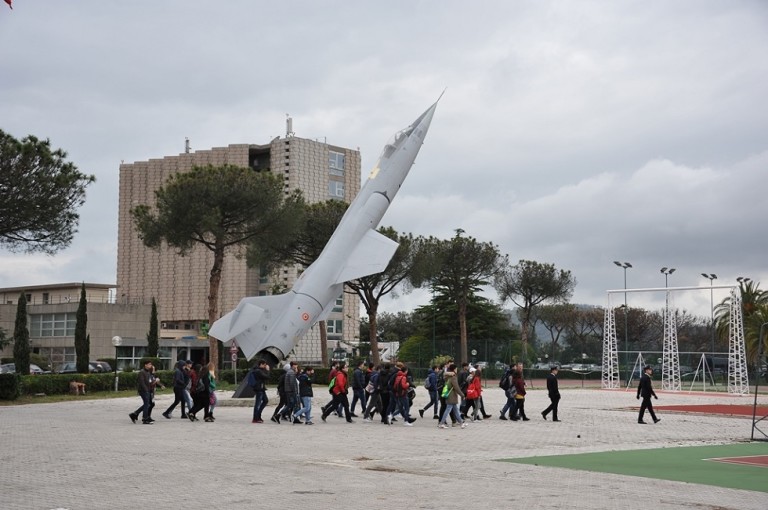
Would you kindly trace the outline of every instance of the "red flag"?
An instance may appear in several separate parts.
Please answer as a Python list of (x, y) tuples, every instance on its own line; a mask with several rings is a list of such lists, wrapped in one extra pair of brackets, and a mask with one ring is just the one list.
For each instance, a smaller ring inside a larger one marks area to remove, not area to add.
[(12, 10), (13, 9), (12, 4), (12, 0), (5, 0), (5, 4), (6, 2)]

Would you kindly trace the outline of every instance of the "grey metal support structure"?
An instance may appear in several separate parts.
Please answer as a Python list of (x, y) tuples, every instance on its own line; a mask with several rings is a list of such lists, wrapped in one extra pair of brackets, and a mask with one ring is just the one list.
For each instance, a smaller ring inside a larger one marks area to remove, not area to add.
[(675, 313), (671, 295), (667, 291), (666, 302), (666, 306), (664, 312), (664, 332), (662, 362), (662, 389), (668, 391), (681, 391), (681, 383), (678, 344), (676, 321), (676, 313)]
[[(752, 425), (751, 440), (756, 441), (768, 441), (768, 433), (757, 426), (764, 420), (768, 419), (768, 415), (757, 418), (757, 400), (760, 378), (760, 365), (764, 357), (764, 348), (763, 331), (765, 326), (768, 326), (768, 322), (762, 324), (759, 331), (758, 342), (757, 372), (756, 376), (754, 396), (753, 410)], [(761, 433), (763, 437), (755, 437), (755, 430)]]
[(604, 315), (604, 335), (602, 365), (602, 389), (620, 389), (620, 377), (618, 367), (618, 361), (617, 342), (614, 311), (611, 304), (611, 298), (609, 293)]
[(742, 302), (740, 289), (735, 288), (731, 290), (730, 310), (728, 372), (728, 391), (731, 394), (744, 395), (749, 395), (749, 385), (745, 349), (745, 345), (743, 327)]

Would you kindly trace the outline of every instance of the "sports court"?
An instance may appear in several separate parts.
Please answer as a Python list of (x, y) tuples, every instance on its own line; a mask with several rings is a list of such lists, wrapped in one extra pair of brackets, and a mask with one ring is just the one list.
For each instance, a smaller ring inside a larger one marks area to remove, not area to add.
[(606, 473), (709, 485), (720, 487), (764, 492), (768, 493), (768, 442), (752, 442), (726, 445), (691, 447), (670, 447), (639, 450), (619, 451), (523, 458), (519, 459), (504, 459), (505, 461), (530, 465), (562, 468)]

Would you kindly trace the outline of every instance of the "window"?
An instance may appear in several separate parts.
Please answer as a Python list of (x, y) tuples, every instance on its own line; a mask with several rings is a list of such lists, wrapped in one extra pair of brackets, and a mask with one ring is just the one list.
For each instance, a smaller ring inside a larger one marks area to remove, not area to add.
[(121, 370), (130, 367), (134, 369), (141, 369), (140, 362), (141, 358), (145, 357), (147, 352), (147, 346), (122, 346), (117, 348), (117, 358), (116, 363), (119, 370)]
[(330, 198), (344, 199), (344, 183), (337, 181), (330, 181), (328, 186), (329, 194)]
[(343, 331), (343, 326), (342, 328), (343, 321), (340, 319), (332, 320), (326, 320), (327, 330), (328, 335), (335, 335), (340, 336)]
[(343, 294), (336, 299), (334, 307), (332, 311), (335, 312), (339, 313), (343, 311)]
[(59, 337), (74, 336), (76, 321), (76, 313), (56, 313), (54, 314), (39, 314), (30, 316), (30, 337)]
[(52, 367), (57, 367), (66, 363), (76, 363), (76, 352), (74, 347), (41, 347), (39, 350), (39, 354), (49, 360)]
[(45, 292), (42, 295), (42, 303), (45, 304), (49, 304), (49, 293)]
[(265, 284), (268, 282), (268, 278), (269, 274), (267, 269), (265, 267), (261, 267), (260, 269), (259, 278), (259, 283), (261, 284)]
[(344, 176), (344, 171), (345, 155), (341, 153), (330, 151), (329, 158), (329, 171), (331, 175), (340, 176)]

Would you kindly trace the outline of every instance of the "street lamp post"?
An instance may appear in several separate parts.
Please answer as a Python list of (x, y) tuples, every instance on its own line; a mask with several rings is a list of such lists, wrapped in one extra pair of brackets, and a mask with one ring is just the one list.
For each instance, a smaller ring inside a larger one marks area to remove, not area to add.
[(115, 369), (115, 375), (114, 380), (115, 390), (117, 393), (119, 387), (118, 383), (119, 381), (117, 373), (118, 371), (118, 349), (122, 344), (122, 338), (119, 336), (114, 336), (111, 341), (115, 349), (115, 361), (114, 359), (115, 366), (114, 371)]
[(628, 341), (628, 318), (627, 295), (626, 288), (627, 290), (627, 269), (633, 267), (631, 263), (627, 262), (613, 261), (613, 263), (619, 267), (623, 268), (624, 272), (624, 298), (625, 340), (625, 365), (628, 366), (629, 364)]
[(711, 352), (714, 356), (715, 342), (715, 333), (714, 318), (713, 295), (713, 280), (717, 279), (717, 275), (713, 274), (701, 273), (702, 276), (710, 280), (710, 284), (711, 290), (710, 294), (711, 300)]

